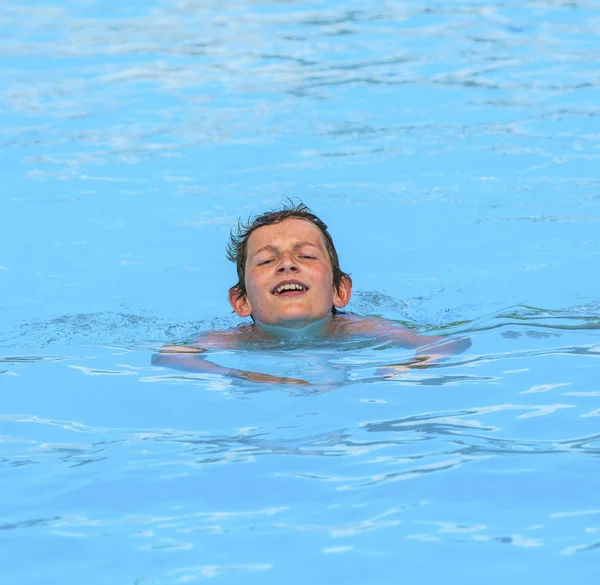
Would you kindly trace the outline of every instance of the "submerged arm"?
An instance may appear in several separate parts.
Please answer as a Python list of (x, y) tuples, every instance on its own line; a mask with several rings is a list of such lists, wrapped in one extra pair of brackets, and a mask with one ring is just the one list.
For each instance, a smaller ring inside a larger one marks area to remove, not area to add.
[(407, 329), (383, 320), (373, 320), (371, 325), (379, 338), (394, 342), (398, 342), (405, 347), (416, 349), (415, 357), (403, 363), (384, 366), (379, 370), (387, 374), (414, 369), (423, 369), (466, 351), (471, 345), (470, 337), (450, 338), (439, 336), (422, 335)]
[(156, 353), (152, 355), (151, 365), (161, 366), (188, 372), (200, 372), (217, 374), (234, 378), (243, 379), (255, 382), (260, 382), (303, 385), (308, 385), (309, 383), (300, 379), (281, 377), (242, 370), (223, 367), (207, 360), (203, 355), (206, 350), (195, 346), (165, 345)]
[(413, 359), (399, 366), (404, 366), (404, 368), (414, 368), (418, 369), (427, 367), (445, 360), (454, 355), (460, 354), (468, 349), (471, 345), (471, 341), (469, 337), (465, 337), (453, 339), (439, 336), (428, 336), (415, 334), (411, 334), (417, 350)]

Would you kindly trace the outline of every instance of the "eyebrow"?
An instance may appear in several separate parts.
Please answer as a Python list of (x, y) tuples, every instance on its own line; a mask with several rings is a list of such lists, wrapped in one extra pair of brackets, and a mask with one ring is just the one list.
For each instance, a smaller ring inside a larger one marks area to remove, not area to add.
[[(277, 251), (278, 249), (277, 247), (271, 244), (267, 244), (258, 250), (253, 254), (253, 257), (264, 251)], [(297, 249), (306, 246), (310, 246), (319, 249), (317, 245), (312, 243), (308, 241), (299, 241), (294, 244), (292, 248)]]

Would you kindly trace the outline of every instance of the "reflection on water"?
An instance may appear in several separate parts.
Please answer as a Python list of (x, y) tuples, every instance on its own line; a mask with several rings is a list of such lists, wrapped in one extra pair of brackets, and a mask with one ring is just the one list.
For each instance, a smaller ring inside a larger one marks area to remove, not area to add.
[[(346, 553), (358, 558), (391, 554), (390, 543), (402, 539), (406, 546), (431, 545), (493, 546), (501, 544), (568, 556), (597, 550), (596, 509), (581, 509), (596, 498), (593, 483), (581, 483), (600, 454), (600, 435), (590, 421), (594, 392), (584, 391), (596, 366), (597, 346), (588, 344), (597, 318), (590, 306), (580, 314), (517, 308), (457, 327), (474, 335), (473, 352), (427, 370), (390, 380), (370, 376), (328, 390), (328, 403), (314, 402), (318, 396), (249, 383), (237, 385), (216, 376), (169, 373), (147, 366), (148, 350), (109, 348), (95, 356), (12, 356), (4, 359), (18, 372), (24, 392), (35, 367), (56, 364), (78, 384), (108, 376), (122, 384), (113, 395), (129, 401), (134, 388), (127, 380), (161, 382), (159, 391), (169, 398), (183, 381), (190, 382), (201, 406), (206, 390), (242, 406), (244, 426), (232, 426), (225, 414), (196, 430), (181, 423), (169, 427), (149, 425), (143, 412), (129, 417), (129, 427), (96, 426), (29, 415), (3, 414), (2, 466), (32, 471), (10, 481), (35, 495), (30, 513), (17, 508), (0, 528), (5, 531), (34, 531), (39, 539), (117, 539), (126, 550), (181, 553), (209, 549), (214, 563), (170, 568), (163, 578), (176, 582), (232, 572), (249, 573), (275, 570), (282, 553), (274, 553), (281, 538), (315, 554)], [(349, 373), (397, 357), (393, 347), (362, 345), (331, 356), (332, 363), (341, 358)], [(228, 558), (249, 561), (217, 563), (220, 546), (235, 546), (240, 543), (254, 551), (251, 555), (230, 554)], [(171, 415), (162, 420), (184, 421), (187, 400), (171, 401)], [(73, 359), (101, 361), (99, 368), (70, 364)], [(496, 507), (518, 510), (527, 505), (526, 513), (498, 515)], [(583, 367), (581, 377), (567, 377), (565, 371)], [(351, 545), (334, 546), (330, 539), (351, 539)], [(100, 419), (111, 421), (109, 402)], [(485, 353), (489, 344), (507, 349)], [(528, 368), (513, 367), (527, 357)], [(53, 495), (42, 500), (40, 489)], [(486, 375), (469, 374), (476, 367)], [(120, 494), (116, 500), (101, 494)], [(60, 441), (52, 428), (62, 431)], [(508, 348), (525, 343), (522, 350)], [(219, 408), (228, 412), (226, 400)], [(569, 346), (560, 346), (566, 335)], [(551, 482), (557, 491), (544, 488)], [(250, 544), (257, 534), (260, 543)]]
[[(574, 5), (547, 0), (520, 12), (500, 2), (472, 3), (407, 2), (368, 7), (354, 2), (299, 5), (234, 2), (224, 6), (209, 2), (152, 2), (103, 13), (101, 3), (31, 6), (26, 3), (3, 3), (1, 49), (7, 60), (1, 98), (6, 107), (4, 120), (15, 111), (19, 117), (4, 130), (3, 146), (26, 151), (24, 159), (30, 179), (78, 180), (90, 185), (110, 181), (134, 193), (147, 188), (145, 179), (131, 176), (126, 167), (161, 158), (170, 159), (207, 144), (263, 144), (285, 136), (316, 136), (312, 148), (304, 148), (289, 161), (249, 161), (236, 172), (273, 170), (284, 165), (317, 169), (342, 157), (357, 163), (388, 157), (438, 156), (468, 140), (474, 152), (482, 150), (508, 156), (531, 156), (543, 171), (530, 179), (557, 184), (549, 165), (598, 160), (595, 130), (558, 125), (573, 118), (585, 125), (599, 116), (598, 103), (585, 99), (599, 88), (597, 35), (600, 27), (593, 2)], [(468, 92), (469, 110), (463, 110), (457, 96), (436, 111), (425, 98), (403, 113), (400, 108), (390, 109), (388, 117), (377, 116), (381, 92), (400, 91), (405, 98), (417, 87), (433, 92)], [(163, 176), (182, 195), (209, 193), (209, 187), (177, 164)], [(563, 177), (591, 194), (598, 177)], [(375, 108), (365, 104), (357, 89), (370, 88)], [(339, 117), (326, 103), (350, 101)], [(484, 221), (510, 221), (512, 216), (486, 217)], [(456, 105), (463, 115), (458, 120), (448, 108)], [(103, 169), (109, 161), (119, 165), (107, 174)], [(562, 217), (546, 210), (535, 217)], [(480, 179), (494, 182), (502, 179), (486, 175)], [(582, 97), (574, 100), (568, 95), (577, 90)], [(409, 187), (417, 195), (420, 186)]]

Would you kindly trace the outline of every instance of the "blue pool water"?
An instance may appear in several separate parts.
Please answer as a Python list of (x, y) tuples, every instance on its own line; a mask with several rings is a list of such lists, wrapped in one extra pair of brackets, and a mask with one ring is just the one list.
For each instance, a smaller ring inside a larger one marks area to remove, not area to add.
[[(600, 3), (594, 0), (340, 2), (169, 0), (132, 1), (6, 0), (0, 3), (0, 165), (0, 463), (0, 582), (12, 585), (161, 585), (192, 582), (381, 585), (480, 584), (595, 585), (600, 577), (600, 295)], [(472, 348), (444, 364), (388, 380), (376, 375), (377, 366), (410, 358), (412, 352), (374, 342), (212, 353), (215, 363), (285, 376), (312, 375), (312, 387), (263, 385), (152, 367), (151, 354), (160, 344), (190, 339), (203, 330), (236, 326), (225, 293), (237, 278), (223, 255), (229, 232), (238, 218), (272, 208), (288, 196), (301, 198), (329, 224), (345, 270), (355, 279), (352, 311), (394, 319), (426, 332), (471, 336)]]

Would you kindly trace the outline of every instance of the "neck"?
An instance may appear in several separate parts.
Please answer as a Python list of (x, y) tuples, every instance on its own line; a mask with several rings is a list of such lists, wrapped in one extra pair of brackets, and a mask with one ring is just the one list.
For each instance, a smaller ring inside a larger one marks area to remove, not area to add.
[(327, 337), (331, 332), (333, 328), (333, 316), (330, 315), (317, 321), (307, 322), (286, 322), (275, 324), (264, 324), (257, 321), (255, 326), (271, 336), (282, 339), (318, 338)]

